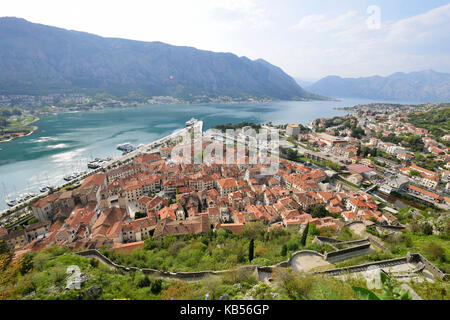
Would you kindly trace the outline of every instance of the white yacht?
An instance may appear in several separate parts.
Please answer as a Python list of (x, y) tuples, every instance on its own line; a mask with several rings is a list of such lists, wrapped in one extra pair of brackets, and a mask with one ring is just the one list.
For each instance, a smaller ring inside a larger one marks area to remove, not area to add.
[(194, 118), (192, 118), (184, 124), (186, 124), (186, 127), (190, 127), (194, 125), (198, 122), (198, 120)]
[(6, 202), (7, 205), (11, 207), (13, 207), (17, 205), (18, 204), (17, 200), (14, 199), (12, 200), (7, 199)]

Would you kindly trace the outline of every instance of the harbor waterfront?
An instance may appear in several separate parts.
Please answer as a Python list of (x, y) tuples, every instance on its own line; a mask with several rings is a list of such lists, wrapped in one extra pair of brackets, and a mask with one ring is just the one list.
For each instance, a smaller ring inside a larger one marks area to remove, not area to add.
[(7, 208), (6, 200), (16, 198), (25, 193), (40, 193), (40, 187), (51, 185), (58, 185), (65, 183), (64, 178), (76, 172), (89, 171), (87, 164), (97, 158), (117, 158), (123, 153), (116, 149), (117, 145), (129, 143), (136, 146), (157, 140), (185, 127), (185, 123), (193, 117), (203, 121), (203, 130), (219, 124), (234, 123), (245, 121), (260, 123), (271, 122), (275, 124), (296, 123), (306, 124), (317, 118), (346, 115), (349, 111), (335, 109), (374, 102), (386, 102), (360, 99), (341, 99), (340, 101), (276, 102), (257, 104), (213, 104), (191, 105), (158, 105), (68, 113), (62, 113), (46, 117), (35, 123), (38, 128), (33, 135), (0, 144), (0, 211)]
[[(192, 119), (188, 122), (186, 122), (186, 128), (181, 129), (157, 140), (153, 141), (146, 145), (142, 144), (138, 147), (124, 153), (114, 159), (110, 157), (93, 161), (88, 163), (88, 168), (91, 163), (96, 162), (98, 163), (94, 170), (77, 172), (74, 174), (63, 177), (65, 183), (58, 185), (40, 187), (41, 194), (31, 193), (26, 193), (25, 196), (20, 196), (21, 201), (11, 200), (6, 201), (8, 205), (12, 207), (10, 211), (14, 212), (17, 208), (21, 212), (20, 208), (29, 204), (38, 199), (49, 195), (52, 189), (57, 189), (66, 187), (72, 185), (76, 186), (81, 184), (82, 181), (89, 176), (100, 172), (111, 166), (119, 165), (132, 159), (140, 154), (148, 152), (157, 152), (159, 149), (159, 145), (179, 136), (185, 136), (191, 128), (202, 132), (203, 128), (203, 122), (196, 119)], [(20, 217), (15, 216), (20, 222), (22, 218), (30, 218), (26, 212), (22, 212)], [(6, 209), (0, 212), (0, 218), (6, 213), (8, 216), (8, 210)], [(14, 204), (10, 204), (10, 202), (14, 202)], [(19, 223), (14, 223), (15, 225)]]

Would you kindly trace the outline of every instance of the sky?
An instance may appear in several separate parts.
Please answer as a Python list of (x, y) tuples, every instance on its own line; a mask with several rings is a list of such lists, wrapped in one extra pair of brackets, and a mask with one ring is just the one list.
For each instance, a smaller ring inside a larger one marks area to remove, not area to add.
[(252, 59), (261, 58), (280, 67), (291, 76), (308, 81), (316, 80), (328, 75), (338, 75), (344, 77), (356, 77), (378, 75), (384, 76), (397, 72), (407, 72), (430, 69), (440, 72), (450, 72), (450, 2), (435, 0), (340, 0), (173, 0), (63, 0), (2, 0), (0, 16), (12, 16), (24, 18), (33, 22), (74, 30), (83, 31), (106, 37), (115, 37), (146, 41), (159, 41), (175, 45), (188, 46), (219, 52), (229, 52)]

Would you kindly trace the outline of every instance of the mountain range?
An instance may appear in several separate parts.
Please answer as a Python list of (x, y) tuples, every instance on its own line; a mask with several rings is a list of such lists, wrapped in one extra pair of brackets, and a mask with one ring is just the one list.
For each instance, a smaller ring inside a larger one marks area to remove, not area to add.
[(21, 18), (5, 17), (0, 19), (0, 94), (40, 94), (80, 92), (85, 93), (107, 92), (118, 96), (137, 93), (146, 96), (171, 96), (184, 98), (193, 96), (259, 98), (290, 100), (321, 99), (321, 97), (306, 92), (288, 75), (279, 68), (261, 59), (252, 60), (229, 53), (218, 53), (196, 49), (191, 47), (174, 46), (160, 42), (146, 42), (114, 38), (106, 38), (83, 32), (73, 31), (29, 22)]
[(372, 99), (394, 100), (408, 102), (445, 102), (450, 101), (450, 74), (437, 72), (429, 70), (406, 73), (398, 72), (386, 77), (377, 76), (356, 78), (342, 78), (338, 76), (329, 76), (322, 79), (309, 86), (304, 87), (309, 91), (321, 95), (332, 97), (352, 97)]

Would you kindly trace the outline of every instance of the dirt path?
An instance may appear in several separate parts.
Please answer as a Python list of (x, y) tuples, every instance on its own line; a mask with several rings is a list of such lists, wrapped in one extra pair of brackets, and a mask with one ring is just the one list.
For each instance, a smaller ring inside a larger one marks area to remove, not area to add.
[(356, 234), (360, 236), (365, 236), (366, 234), (366, 228), (365, 224), (356, 223), (358, 224), (353, 224), (349, 226), (349, 229)]
[(311, 253), (305, 252), (297, 255), (292, 259), (291, 264), (292, 269), (298, 271), (302, 271), (307, 272), (315, 268), (320, 267), (327, 266), (331, 266), (331, 264), (323, 259), (323, 258), (317, 255)]

